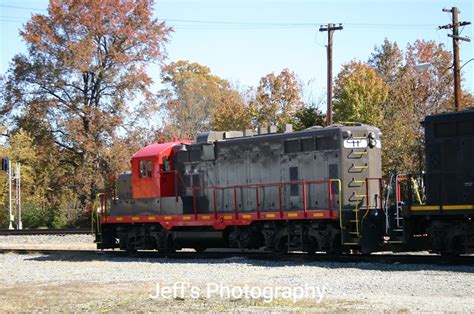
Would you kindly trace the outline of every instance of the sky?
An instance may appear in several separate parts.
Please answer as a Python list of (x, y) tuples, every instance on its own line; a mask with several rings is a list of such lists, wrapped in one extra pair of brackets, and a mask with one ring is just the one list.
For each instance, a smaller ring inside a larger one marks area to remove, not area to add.
[[(445, 45), (448, 50), (452, 51), (452, 40), (446, 36), (450, 31), (438, 30), (437, 26), (451, 23), (451, 13), (442, 12), (443, 8), (457, 7), (461, 10), (460, 21), (473, 21), (474, 1), (401, 0), (393, 1), (356, 1), (342, 0), (324, 1), (294, 0), (290, 1), (250, 0), (157, 0), (155, 4), (155, 16), (175, 29), (166, 47), (168, 55), (166, 62), (187, 60), (208, 66), (213, 73), (242, 87), (257, 86), (260, 78), (271, 72), (279, 73), (285, 67), (295, 72), (302, 82), (306, 101), (317, 101), (324, 98), (326, 93), (326, 53), (327, 33), (318, 32), (320, 25), (330, 23), (342, 23), (343, 30), (334, 32), (333, 72), (335, 77), (343, 64), (355, 60), (367, 61), (376, 46), (380, 46), (386, 38), (397, 43), (402, 49), (417, 39), (432, 40)], [(13, 1), (0, 0), (0, 73), (5, 73), (14, 54), (25, 52), (26, 48), (17, 32), (34, 13), (46, 14), (48, 0)], [(474, 60), (463, 67), (463, 89), (474, 91)], [(461, 66), (474, 57), (474, 43), (462, 42), (460, 52)], [(154, 81), (159, 82), (159, 66), (155, 65), (148, 70)], [(473, 25), (463, 28), (461, 35), (472, 38)]]

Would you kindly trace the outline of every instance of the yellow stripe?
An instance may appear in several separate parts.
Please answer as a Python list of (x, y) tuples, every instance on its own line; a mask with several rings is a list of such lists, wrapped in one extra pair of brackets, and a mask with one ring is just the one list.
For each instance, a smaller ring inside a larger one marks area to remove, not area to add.
[(411, 206), (411, 210), (414, 211), (422, 211), (435, 210), (439, 210), (440, 208), (440, 206)]
[(247, 214), (243, 214), (242, 217), (242, 218), (246, 219), (250, 219), (252, 216)]
[(183, 220), (191, 220), (191, 216), (183, 216)]
[(289, 212), (288, 217), (296, 217), (299, 215), (295, 213), (290, 213)]
[(231, 220), (232, 218), (232, 216), (226, 215), (228, 216), (224, 216), (222, 217), (226, 220)]
[(201, 219), (204, 220), (209, 220), (210, 218), (210, 216), (206, 216), (208, 215), (204, 216), (200, 216)]
[(166, 216), (165, 215), (164, 220), (172, 220), (172, 216)]
[(442, 208), (444, 210), (470, 210), (474, 209), (474, 205), (443, 205)]
[(323, 217), (324, 215), (324, 213), (317, 212), (319, 213), (313, 213), (313, 217)]
[(275, 214), (266, 214), (266, 218), (275, 218)]
[(148, 216), (148, 220), (156, 220), (156, 217), (154, 216)]
[(123, 217), (116, 217), (115, 220), (118, 221), (123, 221)]

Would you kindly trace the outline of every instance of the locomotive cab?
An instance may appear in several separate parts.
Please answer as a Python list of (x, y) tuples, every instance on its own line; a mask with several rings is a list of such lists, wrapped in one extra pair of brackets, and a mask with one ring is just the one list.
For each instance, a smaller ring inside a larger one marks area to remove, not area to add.
[(170, 142), (150, 145), (142, 149), (133, 155), (131, 160), (132, 176), (132, 198), (136, 199), (149, 198), (155, 198), (171, 196), (175, 194), (175, 177), (173, 170), (174, 163), (172, 155), (173, 147), (181, 142)]

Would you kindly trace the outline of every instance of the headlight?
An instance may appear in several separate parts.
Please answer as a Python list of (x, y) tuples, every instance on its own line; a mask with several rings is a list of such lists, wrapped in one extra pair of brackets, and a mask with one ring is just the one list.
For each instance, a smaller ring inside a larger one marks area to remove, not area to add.
[(370, 137), (368, 141), (368, 145), (370, 148), (374, 148), (376, 146), (377, 142), (375, 139), (371, 138)]

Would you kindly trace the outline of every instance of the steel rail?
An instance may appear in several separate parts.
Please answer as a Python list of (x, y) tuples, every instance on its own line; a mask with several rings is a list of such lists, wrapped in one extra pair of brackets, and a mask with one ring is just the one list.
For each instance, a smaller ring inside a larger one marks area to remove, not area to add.
[(0, 235), (4, 236), (17, 235), (55, 235), (78, 234), (92, 234), (91, 228), (79, 228), (75, 229), (26, 229), (18, 230), (0, 229)]
[(75, 250), (53, 249), (18, 249), (9, 248), (5, 249), (0, 249), (0, 254), (43, 254), (47, 255), (70, 254), (82, 254), (86, 257), (93, 255), (92, 258), (114, 258), (118, 257), (137, 258), (148, 258), (164, 259), (168, 262), (175, 260), (191, 259), (202, 260), (208, 259), (215, 260), (233, 258), (242, 258), (252, 260), (257, 260), (278, 262), (305, 263), (331, 262), (336, 263), (364, 263), (387, 264), (425, 264), (474, 266), (474, 256), (470, 255), (452, 256), (437, 255), (433, 254), (428, 255), (412, 254), (374, 254), (370, 255), (350, 254), (333, 255), (323, 254), (315, 254), (311, 255), (303, 253), (299, 253), (277, 254), (272, 252), (258, 251), (243, 252), (239, 251), (214, 251), (197, 253), (188, 251), (182, 252), (166, 253), (162, 253), (154, 251), (140, 251), (132, 253), (124, 251), (101, 250)]

